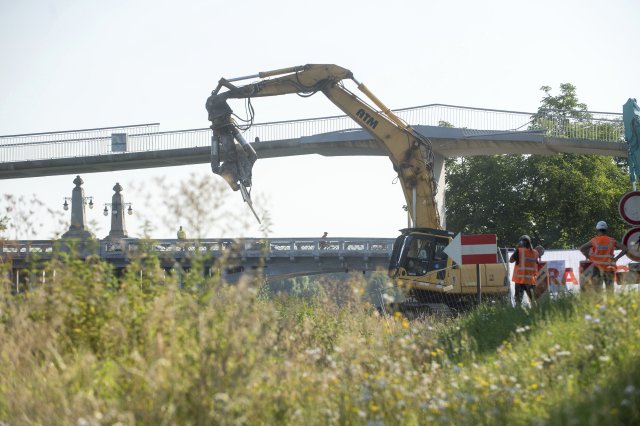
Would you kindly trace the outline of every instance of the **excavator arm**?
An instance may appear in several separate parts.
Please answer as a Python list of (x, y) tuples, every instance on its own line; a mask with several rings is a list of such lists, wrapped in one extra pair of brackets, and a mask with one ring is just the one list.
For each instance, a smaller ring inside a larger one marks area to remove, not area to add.
[[(227, 99), (246, 99), (297, 93), (307, 95), (321, 92), (352, 119), (386, 147), (390, 159), (401, 183), (410, 216), (415, 228), (442, 229), (435, 198), (437, 189), (433, 173), (434, 158), (430, 142), (398, 117), (369, 91), (367, 87), (355, 79), (351, 71), (336, 65), (326, 64), (309, 64), (230, 79), (220, 79), (218, 85), (207, 100), (206, 105), (213, 132), (212, 143), (212, 172), (222, 175), (234, 190), (242, 190), (244, 200), (250, 202), (247, 188), (251, 187), (251, 167), (258, 157), (250, 144), (245, 141), (231, 116), (233, 112), (227, 103)], [(374, 108), (346, 88), (343, 83), (345, 79), (353, 80), (359, 89), (378, 109)], [(260, 80), (243, 86), (236, 86), (233, 82), (256, 78)]]

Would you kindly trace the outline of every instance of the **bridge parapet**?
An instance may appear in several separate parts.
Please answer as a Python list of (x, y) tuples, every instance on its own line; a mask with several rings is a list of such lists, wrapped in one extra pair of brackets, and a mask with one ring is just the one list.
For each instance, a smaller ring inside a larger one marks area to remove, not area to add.
[[(198, 254), (216, 257), (230, 256), (234, 258), (286, 258), (307, 257), (384, 256), (390, 256), (394, 242), (394, 238), (335, 238), (331, 239), (309, 238), (285, 238), (195, 239), (181, 240), (171, 239), (149, 240), (128, 238), (115, 241), (106, 240), (96, 241), (97, 254), (106, 259), (131, 257), (140, 252), (147, 250), (160, 256), (168, 254), (175, 258), (192, 257)], [(64, 243), (60, 240), (2, 240), (0, 244), (0, 259), (27, 260), (31, 258), (42, 260), (50, 258)]]

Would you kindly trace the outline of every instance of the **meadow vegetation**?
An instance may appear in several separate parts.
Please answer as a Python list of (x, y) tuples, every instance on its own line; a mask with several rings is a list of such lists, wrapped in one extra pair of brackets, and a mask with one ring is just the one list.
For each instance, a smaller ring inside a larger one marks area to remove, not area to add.
[(0, 299), (0, 425), (98, 425), (107, 424), (200, 425), (225, 424), (385, 425), (452, 424), (459, 425), (598, 424), (623, 425), (640, 423), (640, 296), (635, 292), (613, 296), (569, 297), (547, 301), (532, 309), (517, 309), (498, 303), (483, 305), (455, 318), (428, 317), (410, 321), (399, 314), (383, 316), (365, 300), (367, 283), (360, 275), (345, 283), (328, 283), (322, 290), (297, 297), (272, 291), (254, 279), (227, 286), (217, 276), (207, 277), (197, 265), (181, 276), (164, 273), (155, 257), (147, 255), (133, 262), (124, 276), (116, 278), (109, 265), (97, 259), (79, 260), (67, 255), (48, 262), (46, 283), (32, 282), (30, 290), (15, 294), (8, 279), (2, 277)]

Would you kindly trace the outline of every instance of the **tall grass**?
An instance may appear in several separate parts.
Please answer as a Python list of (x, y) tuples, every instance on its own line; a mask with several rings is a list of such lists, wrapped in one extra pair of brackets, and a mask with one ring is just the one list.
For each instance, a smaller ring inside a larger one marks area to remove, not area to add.
[(54, 260), (46, 267), (55, 272), (55, 280), (17, 295), (11, 294), (9, 282), (2, 282), (0, 297), (0, 421), (11, 425), (106, 424), (201, 425), (222, 424), (344, 424), (348, 425), (487, 424), (638, 424), (640, 420), (640, 332), (639, 294), (558, 299), (528, 310), (497, 304), (482, 306), (458, 318), (410, 321), (400, 315), (385, 317), (361, 300), (366, 284), (360, 277), (347, 284), (326, 283), (329, 290), (312, 299), (268, 297), (256, 281), (246, 280), (232, 286), (205, 276), (196, 267), (180, 278), (165, 274), (153, 256), (132, 263), (126, 275), (117, 280), (108, 265), (94, 258), (84, 262), (70, 257)]

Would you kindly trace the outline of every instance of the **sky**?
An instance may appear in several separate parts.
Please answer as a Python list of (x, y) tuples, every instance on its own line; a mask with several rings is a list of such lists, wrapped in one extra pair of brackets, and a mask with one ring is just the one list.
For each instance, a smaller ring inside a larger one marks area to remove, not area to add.
[[(520, 111), (536, 111), (543, 96), (540, 86), (550, 86), (556, 95), (562, 82), (575, 85), (579, 99), (593, 111), (620, 112), (627, 98), (640, 96), (640, 57), (635, 50), (640, 6), (636, 0), (541, 0), (532, 3), (509, 0), (468, 0), (324, 1), (316, 4), (297, 1), (189, 1), (0, 0), (0, 135), (17, 134), (159, 122), (162, 131), (209, 127), (204, 103), (219, 79), (309, 63), (333, 63), (347, 68), (391, 109), (437, 103)], [(258, 227), (250, 211), (239, 201), (240, 195), (227, 189), (222, 196), (230, 212), (225, 219), (245, 224), (233, 231), (243, 235), (218, 235), (225, 230), (212, 231), (211, 237), (227, 236), (318, 237), (325, 231), (334, 237), (395, 237), (406, 224), (403, 196), (387, 157), (351, 157), (329, 158), (313, 155), (260, 160), (254, 166), (252, 195), (259, 209), (268, 211), (271, 224), (267, 231)], [(98, 208), (87, 212), (96, 234), (102, 238), (108, 234), (110, 220), (101, 215), (102, 204), (111, 202), (113, 184), (121, 183), (126, 201), (133, 204), (135, 215), (126, 218), (130, 236), (142, 236), (145, 221), (153, 221), (155, 238), (173, 238), (181, 218), (163, 225), (153, 214), (158, 211), (142, 192), (152, 192), (156, 201), (164, 196), (153, 184), (159, 177), (177, 185), (195, 174), (202, 179), (223, 180), (201, 165), (119, 172), (83, 174), (85, 194), (93, 196)], [(305, 100), (292, 95), (254, 101), (256, 123), (341, 114), (336, 106), (319, 94)], [(75, 175), (0, 181), (0, 193), (39, 199), (49, 208), (62, 212), (63, 197), (70, 197)], [(36, 212), (33, 219), (42, 223), (39, 238), (48, 239), (57, 230), (51, 215)], [(35, 236), (8, 234), (8, 238), (31, 238)], [(0, 200), (0, 213), (6, 210), (6, 200)]]

